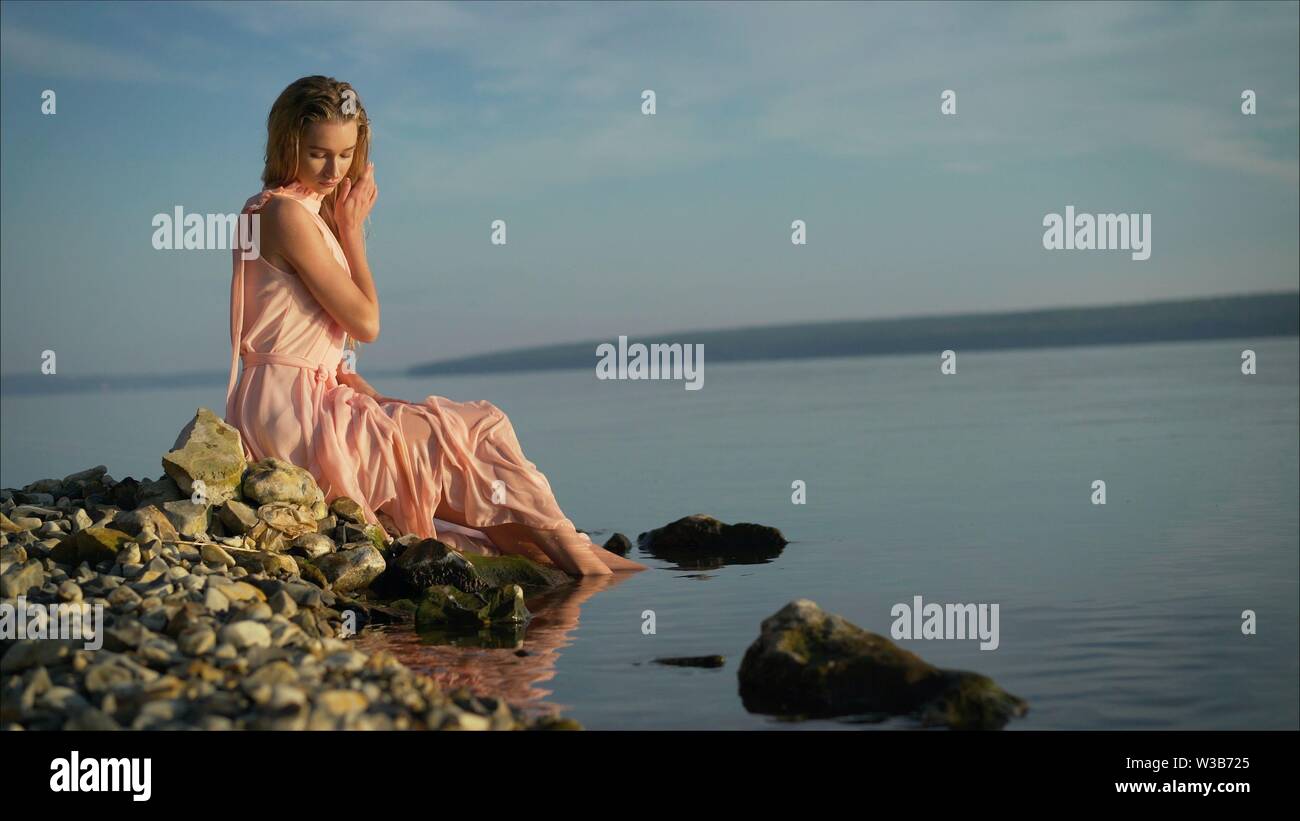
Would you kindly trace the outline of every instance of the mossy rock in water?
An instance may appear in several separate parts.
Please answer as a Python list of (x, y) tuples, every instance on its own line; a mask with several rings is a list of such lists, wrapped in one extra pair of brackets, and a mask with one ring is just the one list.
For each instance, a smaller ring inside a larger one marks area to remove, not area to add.
[(405, 610), (392, 606), (351, 597), (345, 594), (338, 594), (333, 608), (340, 612), (349, 611), (356, 613), (358, 621), (358, 627), (369, 625), (395, 624), (409, 622), (411, 614), (415, 609), (414, 603), (407, 601), (411, 609)]
[(433, 586), (449, 585), (466, 592), (481, 593), (515, 583), (528, 592), (549, 589), (573, 581), (564, 571), (536, 563), (523, 556), (485, 556), (461, 553), (434, 539), (426, 539), (409, 546), (391, 562), (378, 588), (388, 595), (400, 595), (424, 591)]
[(882, 636), (863, 629), (834, 614), (823, 612), (812, 600), (794, 600), (763, 622), (761, 635), (747, 650), (738, 672), (742, 703), (754, 713), (825, 717), (858, 714), (914, 715), (926, 724), (941, 724), (956, 729), (996, 729), (1027, 712), (1027, 703), (1003, 690), (988, 677), (974, 673), (939, 669)]
[(416, 612), (416, 629), (438, 628), (457, 625), (478, 626), (489, 624), (523, 624), (531, 617), (524, 603), (523, 590), (516, 583), (477, 593), (464, 591), (450, 585), (436, 585), (428, 589)]
[(949, 680), (940, 697), (926, 704), (919, 712), (920, 720), (927, 725), (944, 725), (954, 729), (993, 729), (1002, 727), (1010, 718), (1024, 716), (1028, 708), (1025, 701), (1006, 692), (989, 677), (974, 672), (945, 670), (944, 674)]
[(543, 565), (520, 555), (494, 556), (485, 556), (473, 554), (464, 554), (465, 559), (472, 565), (479, 578), (492, 587), (515, 584), (527, 590), (545, 590), (572, 582), (573, 578), (558, 567)]

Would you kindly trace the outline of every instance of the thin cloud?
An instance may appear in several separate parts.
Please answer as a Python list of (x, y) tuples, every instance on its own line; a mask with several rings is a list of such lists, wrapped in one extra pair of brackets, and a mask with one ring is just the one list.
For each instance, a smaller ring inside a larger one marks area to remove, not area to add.
[(208, 87), (211, 82), (187, 71), (177, 72), (172, 68), (121, 49), (49, 34), (6, 21), (0, 27), (0, 50), (6, 70), (23, 72), (55, 78), (123, 83), (181, 83)]

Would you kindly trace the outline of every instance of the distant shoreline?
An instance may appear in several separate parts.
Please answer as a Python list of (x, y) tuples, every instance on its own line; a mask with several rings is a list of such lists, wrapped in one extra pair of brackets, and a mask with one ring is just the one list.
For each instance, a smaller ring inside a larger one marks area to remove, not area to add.
[[(628, 335), (631, 342), (689, 343), (705, 345), (705, 360), (710, 363), (901, 355), (944, 351), (983, 351), (1136, 344), (1238, 338), (1300, 336), (1300, 290), (1238, 296), (1200, 298), (1105, 306), (767, 325), (733, 329), (665, 332), (655, 335)], [(520, 348), (417, 365), (406, 369), (365, 368), (366, 377), (403, 377), (595, 369), (597, 344), (616, 341), (616, 337), (581, 342)], [(17, 396), (80, 393), (111, 393), (191, 387), (206, 388), (226, 382), (228, 370), (158, 374), (113, 374), (65, 376), (56, 380), (40, 374), (0, 375), (0, 393)]]
[[(1200, 298), (1105, 306), (773, 325), (723, 330), (678, 331), (652, 335), (628, 335), (628, 342), (703, 344), (705, 361), (713, 363), (913, 354), (948, 350), (979, 351), (1135, 344), (1232, 338), (1300, 336), (1300, 291), (1236, 296)], [(530, 347), (440, 361), (411, 367), (405, 374), (416, 376), (595, 368), (597, 344), (617, 341), (608, 338), (576, 343)]]

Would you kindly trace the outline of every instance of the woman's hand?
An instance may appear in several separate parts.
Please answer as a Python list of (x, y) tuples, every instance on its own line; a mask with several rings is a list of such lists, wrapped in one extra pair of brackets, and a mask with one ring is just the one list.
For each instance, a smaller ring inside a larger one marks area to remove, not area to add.
[(354, 187), (350, 177), (345, 177), (340, 185), (334, 206), (335, 221), (341, 233), (353, 234), (358, 237), (362, 236), (364, 221), (368, 216), (377, 198), (377, 187), (374, 181), (374, 163), (370, 162)]
[(381, 395), (357, 373), (349, 371), (345, 371), (340, 368), (337, 378), (338, 382), (349, 387), (358, 392), (368, 396), (379, 402), (404, 401)]

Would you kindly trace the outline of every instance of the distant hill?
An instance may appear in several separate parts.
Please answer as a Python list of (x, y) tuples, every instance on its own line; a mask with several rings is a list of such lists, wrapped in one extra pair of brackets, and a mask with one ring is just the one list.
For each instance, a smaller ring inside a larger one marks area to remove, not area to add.
[[(741, 361), (938, 352), (947, 349), (962, 351), (1136, 343), (1203, 339), (1300, 335), (1300, 291), (1098, 307), (774, 325), (736, 329), (666, 332), (651, 336), (629, 336), (628, 343), (703, 343), (706, 362)], [(195, 372), (63, 375), (53, 378), (37, 373), (0, 375), (0, 393), (7, 396), (89, 393), (106, 394), (182, 388), (210, 389), (219, 384), (224, 393), (228, 369)], [(616, 337), (573, 343), (516, 349), (425, 364), (405, 370), (365, 367), (365, 376), (372, 381), (377, 377), (595, 368), (597, 344), (618, 342)]]
[[(681, 331), (628, 337), (627, 343), (682, 343), (703, 344), (706, 363), (937, 352), (948, 349), (963, 351), (1120, 344), (1241, 337), (1294, 336), (1300, 334), (1300, 291), (1252, 295), (1204, 298), (1109, 306), (774, 325), (724, 330)], [(618, 342), (616, 337), (583, 342), (514, 349), (412, 366), (406, 373), (412, 376), (595, 368), (597, 344)]]

